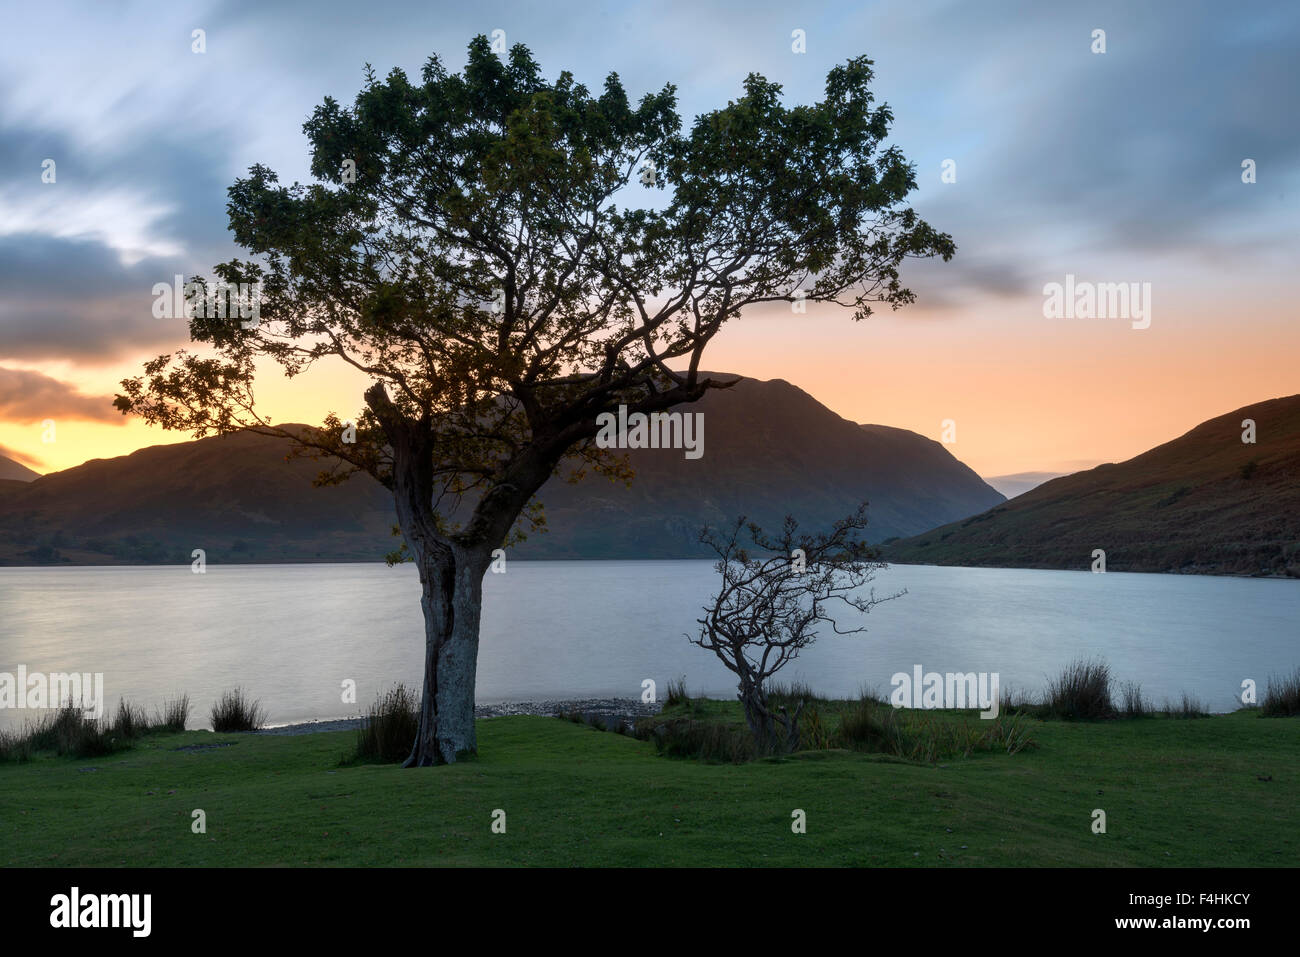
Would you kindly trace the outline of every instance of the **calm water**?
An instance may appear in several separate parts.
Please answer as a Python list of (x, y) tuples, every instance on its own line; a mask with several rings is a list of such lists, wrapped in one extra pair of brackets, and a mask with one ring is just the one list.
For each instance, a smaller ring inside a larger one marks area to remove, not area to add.
[[(153, 708), (167, 696), (186, 691), (194, 706), (192, 725), (202, 725), (214, 696), (238, 684), (262, 699), (272, 724), (356, 714), (359, 707), (341, 703), (340, 682), (355, 679), (362, 706), (397, 679), (419, 687), (423, 647), (418, 582), (412, 565), (209, 566), (204, 576), (180, 567), (0, 568), (0, 672), (102, 671), (110, 707), (122, 696)], [(1264, 679), (1300, 665), (1300, 582), (1161, 575), (896, 566), (877, 577), (878, 594), (907, 589), (908, 595), (879, 606), (867, 617), (868, 633), (845, 637), (825, 635), (780, 675), (834, 695), (854, 695), (862, 686), (887, 692), (891, 674), (922, 664), (928, 672), (1000, 672), (1002, 685), (1038, 691), (1047, 676), (1078, 655), (1103, 655), (1120, 680), (1138, 680), (1155, 703), (1187, 690), (1216, 710), (1230, 710), (1243, 678)], [(684, 639), (715, 584), (710, 563), (689, 561), (515, 562), (502, 574), (487, 574), (478, 684), (479, 703), (582, 697), (640, 697), (643, 678), (654, 678), (662, 692), (669, 680), (685, 676), (690, 690), (729, 698), (735, 683), (713, 656)], [(0, 709), (0, 725), (19, 723), (32, 712)]]

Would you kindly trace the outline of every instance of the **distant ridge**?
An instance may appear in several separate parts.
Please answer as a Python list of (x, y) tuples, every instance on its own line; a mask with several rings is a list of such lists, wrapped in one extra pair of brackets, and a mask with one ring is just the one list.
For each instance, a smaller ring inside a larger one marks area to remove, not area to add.
[[(1093, 549), (1104, 550), (1107, 570), (1291, 576), (1300, 578), (1300, 394), (1256, 403), (1204, 422), (1182, 436), (1124, 462), (1059, 477), (981, 514), (888, 545), (887, 556), (891, 561), (925, 564), (1091, 569)], [(1243, 421), (1250, 418), (1256, 423), (1256, 444), (1242, 443)]]
[(1025, 493), (1046, 482), (1070, 473), (1038, 471), (1029, 471), (983, 478), (987, 483), (1009, 499)]

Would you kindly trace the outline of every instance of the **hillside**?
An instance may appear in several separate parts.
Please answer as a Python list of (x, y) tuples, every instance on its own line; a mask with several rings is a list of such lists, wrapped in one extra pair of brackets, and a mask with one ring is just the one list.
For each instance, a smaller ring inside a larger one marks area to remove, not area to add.
[(39, 473), (6, 456), (0, 455), (0, 481), (13, 481), (28, 482), (40, 477)]
[[(902, 563), (1074, 569), (1091, 569), (1093, 549), (1104, 549), (1108, 571), (1137, 571), (1300, 576), (1300, 395), (1257, 403), (1204, 422), (1182, 436), (1126, 461), (1055, 479), (986, 512), (889, 545), (887, 558)], [(1242, 443), (1242, 420), (1249, 418), (1257, 423), (1256, 445)]]
[[(905, 430), (848, 422), (788, 382), (745, 380), (732, 389), (710, 394), (686, 411), (704, 413), (704, 456), (688, 461), (681, 450), (640, 450), (627, 453), (637, 475), (630, 488), (593, 475), (574, 485), (553, 479), (542, 491), (549, 529), (511, 550), (517, 558), (661, 558), (706, 557), (695, 540), (701, 524), (725, 522), (742, 513), (773, 528), (790, 511), (807, 527), (821, 527), (850, 512), (863, 497), (871, 501), (869, 539), (906, 535), (982, 511), (1003, 498), (938, 443)], [(310, 487), (321, 464), (286, 457), (285, 441), (248, 433), (145, 448), (126, 456), (92, 462), (0, 490), (0, 564), (189, 562), (192, 549), (204, 548), (209, 561), (245, 562), (377, 560), (394, 548), (392, 503), (386, 490), (362, 475), (334, 488)]]

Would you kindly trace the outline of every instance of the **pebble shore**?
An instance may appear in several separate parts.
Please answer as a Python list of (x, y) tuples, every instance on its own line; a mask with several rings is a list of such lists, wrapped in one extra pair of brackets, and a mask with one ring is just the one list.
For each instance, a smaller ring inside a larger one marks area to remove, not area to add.
[[(645, 703), (637, 699), (598, 698), (592, 699), (554, 700), (535, 702), (508, 702), (475, 706), (476, 718), (524, 715), (555, 717), (560, 714), (577, 712), (587, 716), (616, 717), (633, 719), (658, 713), (662, 705), (655, 703)], [(364, 719), (359, 717), (311, 721), (264, 728), (255, 733), (273, 735), (293, 735), (348, 730), (360, 727)]]

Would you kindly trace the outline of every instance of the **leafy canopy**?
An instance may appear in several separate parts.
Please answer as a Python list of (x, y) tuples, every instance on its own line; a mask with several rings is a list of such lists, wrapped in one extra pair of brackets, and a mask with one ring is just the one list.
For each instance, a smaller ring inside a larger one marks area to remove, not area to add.
[(256, 164), (229, 189), (229, 227), (249, 256), (214, 268), (222, 281), (263, 283), (259, 323), (199, 316), (190, 320), (191, 339), (206, 349), (161, 356), (124, 384), (117, 407), (198, 437), (243, 428), (282, 432), (256, 408), (253, 385), (258, 364), (276, 363), (291, 377), (326, 359), (345, 362), (371, 378), (353, 442), (343, 441), (344, 423), (331, 412), (321, 428), (293, 434), (300, 447), (341, 461), (322, 481), (364, 470), (392, 489), (406, 458), (420, 457), (418, 495), (430, 494), (441, 521), (467, 493), (478, 494), (474, 516), (461, 534), (500, 539), (504, 531), (480, 513), (490, 500), (517, 514), (561, 460), (626, 477), (625, 464), (593, 447), (597, 415), (625, 402), (634, 411), (661, 410), (727, 384), (699, 375), (701, 352), (725, 321), (760, 303), (802, 299), (840, 303), (863, 319), (876, 301), (897, 308), (915, 298), (898, 280), (904, 256), (952, 256), (955, 246), (901, 203), (915, 185), (914, 171), (895, 147), (882, 147), (892, 116), (870, 93), (871, 61), (861, 56), (831, 70), (819, 104), (785, 107), (777, 85), (751, 73), (740, 98), (682, 128), (672, 85), (633, 104), (614, 73), (596, 96), (567, 72), (547, 83), (526, 47), (517, 44), (503, 61), (481, 35), (472, 41), (464, 73), (450, 74), (436, 56), (427, 60), (417, 84), (396, 68), (381, 82), (370, 68), (352, 107), (327, 97), (305, 124), (316, 183), (284, 186), (272, 170)]

